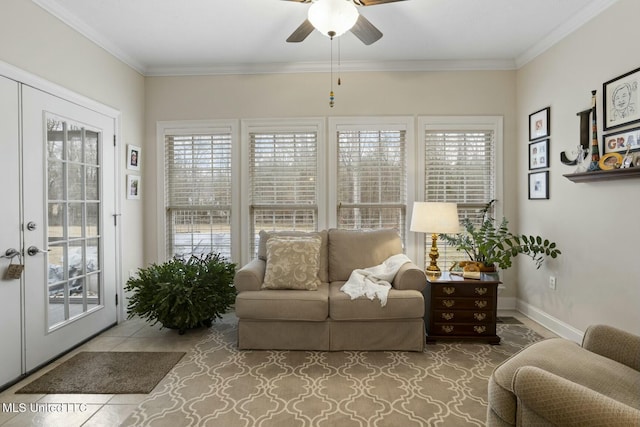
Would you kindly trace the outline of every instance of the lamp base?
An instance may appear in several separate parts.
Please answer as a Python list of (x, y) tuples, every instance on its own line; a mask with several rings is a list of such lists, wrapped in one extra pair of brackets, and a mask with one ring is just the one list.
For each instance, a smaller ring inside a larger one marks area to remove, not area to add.
[(438, 236), (435, 232), (432, 235), (432, 244), (431, 249), (429, 253), (429, 256), (431, 260), (430, 265), (427, 267), (426, 272), (428, 274), (441, 274), (441, 271), (437, 265), (437, 261), (439, 254), (437, 246), (437, 242)]

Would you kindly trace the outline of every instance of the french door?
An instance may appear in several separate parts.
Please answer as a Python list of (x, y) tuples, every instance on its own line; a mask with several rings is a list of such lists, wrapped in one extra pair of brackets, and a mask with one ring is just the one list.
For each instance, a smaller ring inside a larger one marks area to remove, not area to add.
[(2, 212), (0, 227), (2, 235), (17, 231), (18, 237), (11, 236), (20, 256), (13, 257), (25, 266), (20, 280), (1, 281), (0, 296), (9, 298), (0, 300), (1, 312), (19, 310), (13, 324), (9, 347), (20, 348), (20, 374), (5, 373), (10, 369), (0, 365), (0, 387), (7, 377), (16, 377), (39, 366), (117, 322), (116, 299), (116, 229), (113, 217), (115, 213), (115, 153), (114, 140), (115, 124), (113, 118), (31, 87), (13, 82), (12, 89), (18, 96), (20, 119), (14, 123), (20, 135), (11, 145), (10, 156), (2, 156), (2, 164), (9, 166), (8, 171), (3, 170), (3, 182), (12, 182), (14, 187), (4, 205), (20, 207), (17, 211)]

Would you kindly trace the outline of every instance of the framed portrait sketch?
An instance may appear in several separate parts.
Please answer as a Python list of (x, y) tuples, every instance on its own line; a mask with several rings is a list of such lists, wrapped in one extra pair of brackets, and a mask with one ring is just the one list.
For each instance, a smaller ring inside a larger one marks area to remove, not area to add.
[(140, 176), (134, 175), (127, 175), (127, 199), (132, 200), (140, 199), (141, 187)]
[(603, 91), (604, 131), (614, 128), (633, 123), (640, 122), (640, 110), (638, 110), (638, 88), (640, 80), (640, 68), (639, 68), (608, 81), (603, 84)]
[(549, 171), (543, 171), (541, 172), (529, 173), (528, 198), (531, 200), (549, 199)]
[(127, 145), (127, 169), (132, 170), (140, 170), (140, 163), (141, 159), (140, 156), (141, 152), (141, 148), (137, 146), (133, 145)]
[(549, 167), (549, 138), (538, 141), (535, 141), (529, 144), (529, 170), (541, 169)]
[(529, 140), (532, 141), (541, 138), (550, 136), (550, 106), (529, 115)]
[(626, 152), (628, 147), (630, 151), (640, 150), (640, 127), (608, 134), (602, 137), (603, 143), (603, 150), (604, 154), (615, 152)]

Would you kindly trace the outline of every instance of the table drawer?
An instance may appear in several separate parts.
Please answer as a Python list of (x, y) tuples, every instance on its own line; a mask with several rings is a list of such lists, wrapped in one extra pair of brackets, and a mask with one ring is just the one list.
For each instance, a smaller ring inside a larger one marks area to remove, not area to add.
[(482, 323), (484, 322), (489, 323), (495, 323), (494, 313), (491, 311), (469, 310), (435, 310), (433, 321), (436, 322), (459, 323), (471, 323), (475, 322)]
[(430, 335), (447, 336), (449, 335), (454, 336), (473, 336), (496, 335), (496, 329), (495, 324), (471, 324), (473, 323), (465, 324), (443, 323), (435, 323), (434, 327), (429, 332)]
[(433, 290), (434, 296), (439, 297), (484, 297), (482, 296), (488, 297), (493, 296), (495, 286), (486, 285), (480, 284), (435, 284)]
[(492, 299), (488, 298), (445, 298), (439, 297), (434, 299), (434, 310), (452, 309), (459, 310), (457, 309), (480, 310), (493, 310)]

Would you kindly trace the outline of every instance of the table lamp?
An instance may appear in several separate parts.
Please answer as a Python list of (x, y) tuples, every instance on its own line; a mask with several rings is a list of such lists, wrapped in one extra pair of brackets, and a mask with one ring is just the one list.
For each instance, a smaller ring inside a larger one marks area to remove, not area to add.
[(437, 260), (439, 256), (437, 245), (438, 234), (454, 234), (460, 232), (460, 227), (456, 203), (432, 202), (414, 202), (410, 228), (410, 231), (428, 233), (432, 233), (432, 244), (429, 256), (431, 261), (425, 272), (428, 274), (437, 275), (441, 273), (437, 265)]

